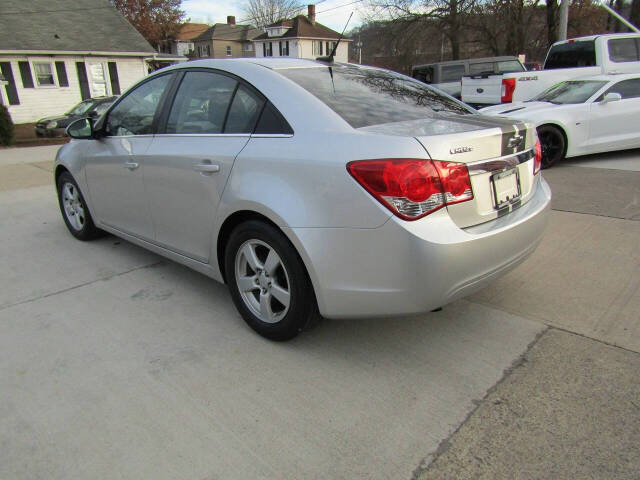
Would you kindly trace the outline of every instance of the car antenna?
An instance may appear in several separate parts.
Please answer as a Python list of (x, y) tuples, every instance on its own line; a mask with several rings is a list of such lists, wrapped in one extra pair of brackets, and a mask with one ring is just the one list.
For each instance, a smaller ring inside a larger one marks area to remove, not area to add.
[(338, 40), (335, 44), (330, 54), (326, 56), (318, 57), (315, 59), (318, 61), (323, 61), (329, 63), (333, 63), (337, 48), (339, 44), (343, 37), (345, 31), (348, 25), (353, 14), (353, 11), (352, 11)]

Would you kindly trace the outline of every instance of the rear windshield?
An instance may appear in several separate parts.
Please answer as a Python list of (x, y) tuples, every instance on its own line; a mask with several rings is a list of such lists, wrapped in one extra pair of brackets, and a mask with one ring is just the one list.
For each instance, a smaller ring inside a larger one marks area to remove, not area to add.
[(295, 68), (277, 70), (280, 74), (290, 79), (314, 95), (331, 108), (353, 127), (357, 128), (380, 124), (432, 117), (434, 112), (444, 111), (459, 114), (471, 114), (476, 112), (461, 103), (412, 78), (388, 71), (351, 65), (341, 65), (330, 67)]
[(497, 73), (503, 73), (520, 72), (525, 71), (523, 66), (519, 61), (515, 60), (508, 60), (502, 61), (497, 62)]
[(591, 40), (589, 41), (583, 41), (564, 43), (552, 47), (545, 62), (544, 69), (570, 68), (596, 66), (595, 41)]

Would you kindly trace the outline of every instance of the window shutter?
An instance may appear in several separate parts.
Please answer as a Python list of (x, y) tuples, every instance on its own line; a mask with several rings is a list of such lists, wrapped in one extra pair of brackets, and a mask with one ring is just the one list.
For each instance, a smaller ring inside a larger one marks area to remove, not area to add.
[(289, 56), (289, 41), (286, 41), (286, 56)]
[(69, 84), (66, 71), (65, 62), (63, 61), (56, 61), (55, 64), (58, 80), (59, 86), (62, 87), (67, 87), (70, 85)]
[(76, 62), (77, 73), (80, 87), (81, 99), (84, 100), (90, 98), (90, 92), (87, 74), (85, 64), (84, 62)]
[(15, 82), (10, 62), (0, 62), (0, 69), (5, 79), (8, 83), (5, 87), (9, 103), (9, 105), (19, 105), (20, 103)]
[(23, 85), (24, 88), (34, 88), (34, 84), (33, 79), (31, 73), (29, 62), (25, 61), (19, 61), (18, 64)]
[(266, 42), (262, 44), (263, 48), (263, 56), (265, 57), (267, 56), (266, 53)]
[(111, 86), (111, 90), (113, 95), (118, 95), (121, 93), (117, 68), (116, 62), (108, 62), (108, 67)]

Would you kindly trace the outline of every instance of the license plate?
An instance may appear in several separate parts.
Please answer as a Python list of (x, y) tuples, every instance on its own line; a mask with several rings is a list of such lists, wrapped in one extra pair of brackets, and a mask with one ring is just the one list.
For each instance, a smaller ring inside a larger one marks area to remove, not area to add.
[(517, 169), (511, 169), (493, 175), (491, 178), (493, 184), (494, 198), (497, 209), (519, 198), (521, 193), (520, 188), (519, 176)]

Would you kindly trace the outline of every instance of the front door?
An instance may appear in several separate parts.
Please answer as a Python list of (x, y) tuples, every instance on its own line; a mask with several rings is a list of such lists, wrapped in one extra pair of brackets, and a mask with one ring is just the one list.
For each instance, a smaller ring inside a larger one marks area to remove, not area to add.
[(93, 142), (86, 159), (86, 175), (95, 215), (100, 221), (123, 232), (148, 240), (154, 240), (154, 229), (143, 184), (145, 156), (153, 140), (153, 132), (152, 127), (155, 115), (171, 75), (164, 75), (159, 77), (155, 77), (137, 87), (125, 97), (109, 112), (104, 129), (107, 136)]
[(233, 77), (209, 71), (195, 70), (184, 74), (167, 117), (166, 126), (155, 138), (145, 158), (145, 187), (148, 193), (156, 232), (156, 242), (171, 250), (202, 262), (209, 262), (213, 236), (213, 224), (220, 198), (236, 157), (248, 142), (264, 103), (264, 98), (250, 87), (240, 83)]
[(590, 137), (590, 146), (592, 151), (602, 151), (609, 148), (614, 149), (636, 148), (640, 145), (638, 129), (638, 112), (640, 112), (640, 78), (635, 78), (620, 81), (608, 89), (601, 97), (611, 92), (621, 94), (622, 100), (604, 103), (599, 100), (591, 104)]

